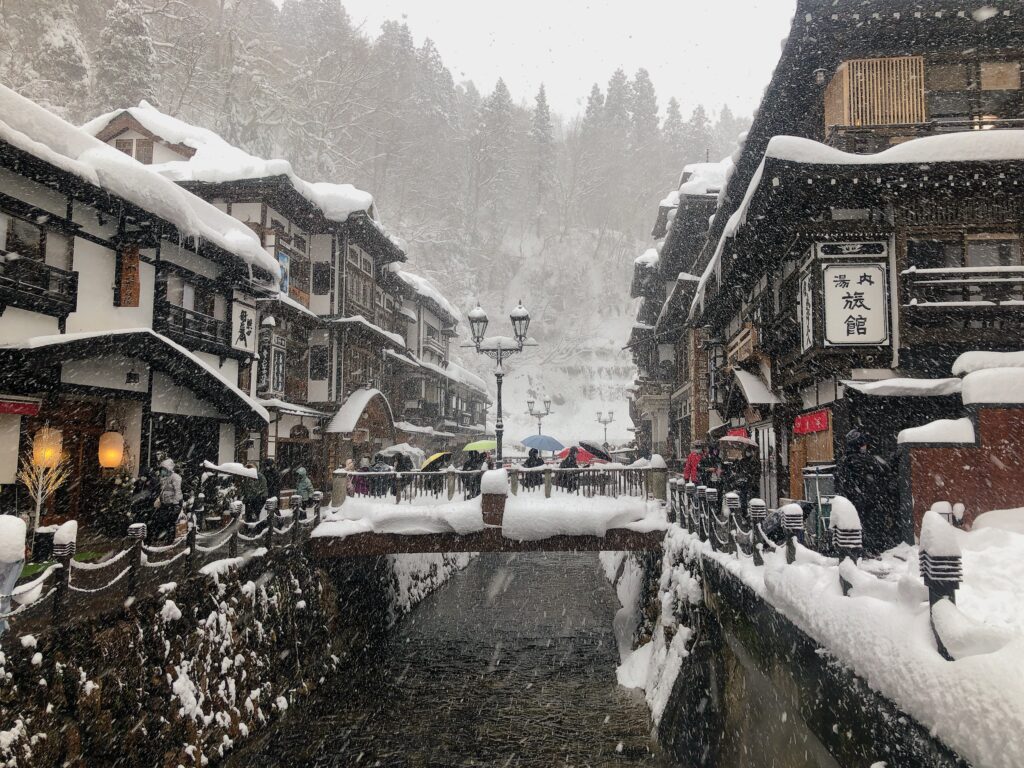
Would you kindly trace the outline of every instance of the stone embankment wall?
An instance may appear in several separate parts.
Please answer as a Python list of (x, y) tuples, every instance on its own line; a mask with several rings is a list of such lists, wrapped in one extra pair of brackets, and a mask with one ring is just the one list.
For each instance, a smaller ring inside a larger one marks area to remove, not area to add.
[(304, 556), (253, 558), (237, 569), (224, 570), (215, 577), (197, 575), (184, 583), (163, 585), (160, 594), (133, 600), (116, 614), (47, 629), (33, 636), (9, 632), (0, 643), (0, 766), (199, 766), (218, 759), (274, 719), (282, 716), (328, 676), (373, 652), (395, 620), (469, 560), (434, 555), (415, 562), (397, 562), (392, 558), (366, 558), (334, 562), (322, 571)]

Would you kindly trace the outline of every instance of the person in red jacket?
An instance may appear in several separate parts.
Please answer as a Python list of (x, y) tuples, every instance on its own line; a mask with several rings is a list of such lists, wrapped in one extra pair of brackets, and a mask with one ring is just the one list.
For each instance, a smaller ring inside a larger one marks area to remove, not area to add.
[(696, 483), (697, 479), (699, 462), (707, 450), (705, 446), (698, 452), (699, 445), (695, 444), (692, 448), (686, 460), (683, 473), (683, 477), (686, 482), (691, 482)]

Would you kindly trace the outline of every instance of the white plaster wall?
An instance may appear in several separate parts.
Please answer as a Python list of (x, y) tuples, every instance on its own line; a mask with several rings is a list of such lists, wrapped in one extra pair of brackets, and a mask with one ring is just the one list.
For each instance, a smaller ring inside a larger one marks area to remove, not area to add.
[(9, 344), (18, 342), (34, 336), (51, 335), (58, 333), (58, 319), (15, 307), (7, 307), (0, 317), (0, 343)]
[(232, 203), (231, 208), (231, 215), (240, 221), (251, 223), (261, 223), (262, 205), (257, 202), (247, 202), (245, 203)]
[(217, 278), (222, 271), (221, 267), (213, 262), (200, 256), (189, 250), (182, 248), (175, 242), (164, 240), (161, 245), (161, 259), (185, 268), (197, 274), (213, 279)]
[[(329, 365), (328, 376), (322, 380), (315, 381), (308, 377), (308, 368), (307, 371), (307, 400), (310, 402), (324, 402), (328, 400), (328, 386), (331, 376), (331, 372), (334, 366)], [(328, 347), (328, 352), (330, 355), (330, 335), (328, 331), (324, 330), (319, 330), (311, 333), (309, 343), (310, 347), (317, 345), (323, 345)]]
[(155, 372), (153, 376), (153, 383), (151, 407), (154, 412), (191, 416), (198, 416), (216, 418), (220, 419), (225, 417), (212, 404), (199, 398), (194, 392), (177, 384), (165, 374), (160, 372)]
[(152, 328), (155, 270), (151, 264), (140, 263), (140, 301), (138, 307), (115, 307), (113, 303), (116, 259), (114, 251), (82, 238), (75, 238), (72, 269), (79, 274), (77, 311), (68, 316), (67, 332), (125, 329), (130, 328)]
[[(140, 360), (117, 355), (106, 355), (66, 362), (61, 365), (61, 381), (65, 383), (108, 388), (108, 389), (146, 393), (148, 385), (148, 365)], [(126, 374), (133, 368), (139, 375), (139, 384), (126, 384)]]
[(18, 455), (21, 422), (21, 415), (0, 414), (0, 484), (11, 484), (17, 481)]
[(0, 188), (8, 195), (55, 214), (63, 218), (67, 211), (67, 198), (51, 189), (35, 182), (25, 177), (5, 169), (0, 169)]
[(197, 357), (205, 362), (212, 368), (218, 371), (231, 382), (237, 386), (239, 365), (237, 360), (232, 358), (225, 358), (223, 365), (220, 364), (220, 359), (217, 355), (206, 352), (198, 351), (192, 353)]
[(222, 422), (219, 426), (219, 437), (218, 460), (219, 463), (231, 462), (235, 461), (235, 428), (234, 424)]

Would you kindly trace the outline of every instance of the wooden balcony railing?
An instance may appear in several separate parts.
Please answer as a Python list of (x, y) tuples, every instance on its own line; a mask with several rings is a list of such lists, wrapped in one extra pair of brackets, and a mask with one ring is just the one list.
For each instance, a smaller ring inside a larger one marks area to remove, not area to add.
[(760, 352), (758, 343), (759, 334), (757, 329), (751, 321), (743, 324), (739, 332), (732, 337), (728, 344), (727, 353), (729, 364), (738, 364), (756, 357)]
[(30, 258), (0, 250), (0, 305), (7, 305), (29, 310), (56, 317), (65, 317), (76, 310), (78, 278), (77, 273), (61, 269)]
[(154, 312), (154, 329), (187, 346), (213, 347), (217, 349), (231, 350), (230, 326), (227, 321), (219, 319), (172, 304), (163, 300), (157, 302)]
[(920, 310), (951, 309), (977, 309), (1007, 307), (1015, 307), (1018, 313), (1024, 305), (1024, 266), (909, 269), (901, 273), (904, 292), (904, 306)]

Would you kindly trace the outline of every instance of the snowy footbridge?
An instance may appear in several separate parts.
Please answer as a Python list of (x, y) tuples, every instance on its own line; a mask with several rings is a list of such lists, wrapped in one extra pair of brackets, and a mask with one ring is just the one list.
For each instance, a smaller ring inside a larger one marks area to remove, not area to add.
[(666, 470), (614, 467), (563, 470), (551, 468), (497, 470), (485, 472), (334, 473), (333, 498), (341, 502), (325, 511), (322, 522), (313, 532), (308, 544), (315, 557), (332, 558), (411, 553), (561, 551), (643, 551), (660, 549), (668, 523), (665, 504)]

